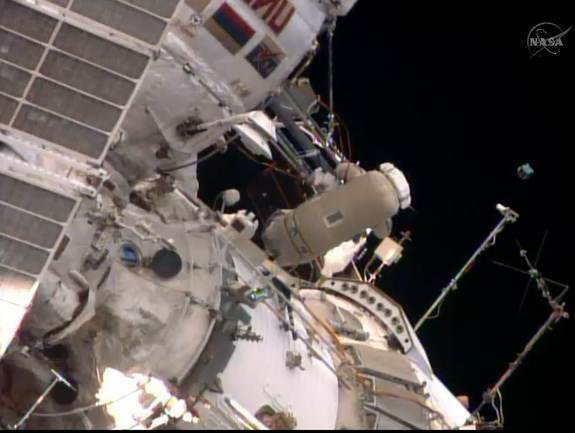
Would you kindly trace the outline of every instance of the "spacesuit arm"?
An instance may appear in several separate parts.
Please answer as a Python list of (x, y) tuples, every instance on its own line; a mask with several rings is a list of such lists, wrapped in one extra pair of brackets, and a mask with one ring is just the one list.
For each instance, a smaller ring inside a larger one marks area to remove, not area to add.
[(365, 173), (365, 170), (355, 164), (349, 162), (345, 162), (338, 165), (335, 170), (335, 174), (337, 178), (346, 182)]
[(372, 232), (380, 239), (384, 239), (390, 235), (392, 230), (392, 221), (393, 220), (389, 219), (379, 224), (379, 225), (373, 228)]

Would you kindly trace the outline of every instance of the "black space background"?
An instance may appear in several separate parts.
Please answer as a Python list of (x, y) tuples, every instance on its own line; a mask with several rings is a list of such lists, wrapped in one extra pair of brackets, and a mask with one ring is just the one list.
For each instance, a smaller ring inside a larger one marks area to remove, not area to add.
[[(399, 264), (381, 280), (380, 287), (401, 303), (414, 324), (499, 221), (496, 203), (508, 205), (522, 215), (518, 223), (505, 229), (494, 248), (487, 251), (444, 304), (441, 317), (426, 324), (419, 333), (436, 373), (455, 394), (469, 394), (474, 408), (486, 388), (491, 387), (551, 312), (533, 284), (521, 315), (516, 314), (528, 277), (492, 264), (493, 259), (525, 269), (516, 244), (518, 239), (534, 260), (546, 229), (550, 231), (538, 266), (545, 277), (569, 284), (572, 261), (571, 170), (575, 120), (573, 104), (575, 29), (564, 39), (565, 49), (556, 57), (529, 58), (526, 42), (530, 28), (543, 21), (553, 22), (564, 30), (575, 23), (571, 1), (462, 2), (442, 5), (432, 2), (360, 0), (354, 11), (339, 21), (335, 39), (335, 107), (349, 128), (353, 145), (353, 159), (369, 170), (388, 160), (405, 172), (412, 188), (414, 212), (404, 212), (395, 219), (394, 235), (411, 228), (414, 236)], [(568, 336), (571, 323), (563, 321), (537, 345), (528, 359), (503, 389), (506, 429), (542, 429), (567, 425), (571, 409), (572, 341)], [(251, 207), (244, 190), (262, 170), (233, 149), (200, 166), (201, 197), (209, 203), (221, 189), (235, 187), (244, 193), (243, 207)], [(322, 39), (322, 50), (306, 74), (326, 101), (327, 97), (327, 43)], [(535, 170), (534, 179), (519, 181), (515, 168), (528, 161)], [(493, 415), (489, 407), (484, 413), (490, 419)]]

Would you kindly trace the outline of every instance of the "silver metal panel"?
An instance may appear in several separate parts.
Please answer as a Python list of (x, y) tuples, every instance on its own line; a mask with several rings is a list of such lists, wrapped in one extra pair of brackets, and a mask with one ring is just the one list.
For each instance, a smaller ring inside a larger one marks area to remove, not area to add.
[(166, 21), (162, 20), (128, 5), (112, 0), (74, 0), (70, 9), (79, 14), (152, 45), (156, 45), (160, 40), (167, 25)]
[[(423, 429), (429, 429), (429, 424), (426, 410), (421, 405), (425, 404), (423, 397), (408, 391), (405, 388), (398, 384), (376, 378), (375, 381), (375, 389), (381, 392), (393, 395), (376, 395), (377, 406), (385, 412), (389, 414), (393, 414), (396, 418), (395, 420), (386, 415), (380, 416), (380, 422), (379, 429), (390, 428), (398, 421), (403, 421), (410, 425)], [(414, 402), (419, 402), (419, 405)]]
[(49, 2), (57, 7), (49, 7), (45, 0), (27, 3), (23, 0), (0, 0), (0, 124), (11, 133), (30, 140), (36, 137), (39, 144), (70, 155), (76, 160), (101, 163), (110, 144), (140, 84), (154, 51), (164, 35), (166, 27), (180, 0), (145, 1), (103, 0), (53, 0)]
[(360, 354), (363, 364), (357, 368), (363, 375), (369, 375), (370, 389), (376, 393), (364, 402), (374, 408), (380, 413), (378, 429), (412, 429), (429, 428), (426, 410), (421, 406), (425, 404), (425, 400), (418, 390), (422, 385), (411, 364), (410, 358), (404, 354), (357, 344), (353, 346)]
[(366, 346), (360, 345), (356, 345), (355, 347), (359, 352), (364, 365), (360, 368), (368, 368), (372, 370), (377, 371), (387, 376), (395, 378), (399, 380), (415, 384), (420, 383), (411, 365), (409, 357), (400, 353), (381, 350)]
[(0, 62), (0, 92), (2, 92), (16, 97), (20, 97), (22, 96), (31, 77), (31, 74), (1, 61)]
[(412, 428), (394, 419), (389, 416), (389, 412), (385, 413), (379, 412), (379, 416), (377, 419), (377, 424), (375, 430), (394, 431), (404, 431), (415, 430), (415, 426)]

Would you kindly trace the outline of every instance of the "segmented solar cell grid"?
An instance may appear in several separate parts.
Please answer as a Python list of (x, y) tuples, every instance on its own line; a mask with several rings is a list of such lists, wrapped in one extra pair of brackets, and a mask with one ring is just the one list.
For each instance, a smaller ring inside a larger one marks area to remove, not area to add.
[[(64, 21), (62, 16), (13, 0), (0, 0), (0, 124), (38, 138), (43, 145), (55, 144), (55, 150), (70, 150), (75, 158), (87, 161), (102, 161), (149, 63), (153, 51), (160, 44), (166, 28), (180, 1), (174, 0), (50, 0), (54, 11), (63, 12), (74, 21)], [(135, 40), (142, 48), (135, 48)]]

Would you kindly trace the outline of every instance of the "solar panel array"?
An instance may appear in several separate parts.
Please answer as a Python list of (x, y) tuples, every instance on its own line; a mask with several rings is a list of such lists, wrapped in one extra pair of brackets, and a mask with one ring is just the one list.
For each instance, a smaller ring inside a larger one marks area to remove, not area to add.
[[(181, 0), (39, 0), (32, 2), (21, 0), (0, 0), (0, 129), (14, 136), (66, 154), (84, 162), (102, 162), (154, 54), (161, 42), (169, 22)], [(67, 225), (78, 207), (79, 200), (48, 189), (15, 174), (9, 174), (0, 171), (0, 359), (14, 337), (33, 299), (43, 273), (58, 248)]]
[(11, 175), (0, 173), (0, 358), (5, 347), (10, 341), (34, 295), (36, 283), (58, 246), (61, 235), (77, 207), (78, 200), (40, 187)]
[(102, 161), (152, 57), (153, 49), (159, 45), (169, 22), (181, 0), (50, 0), (50, 10), (12, 0), (0, 0), (0, 126), (33, 139), (85, 161)]

